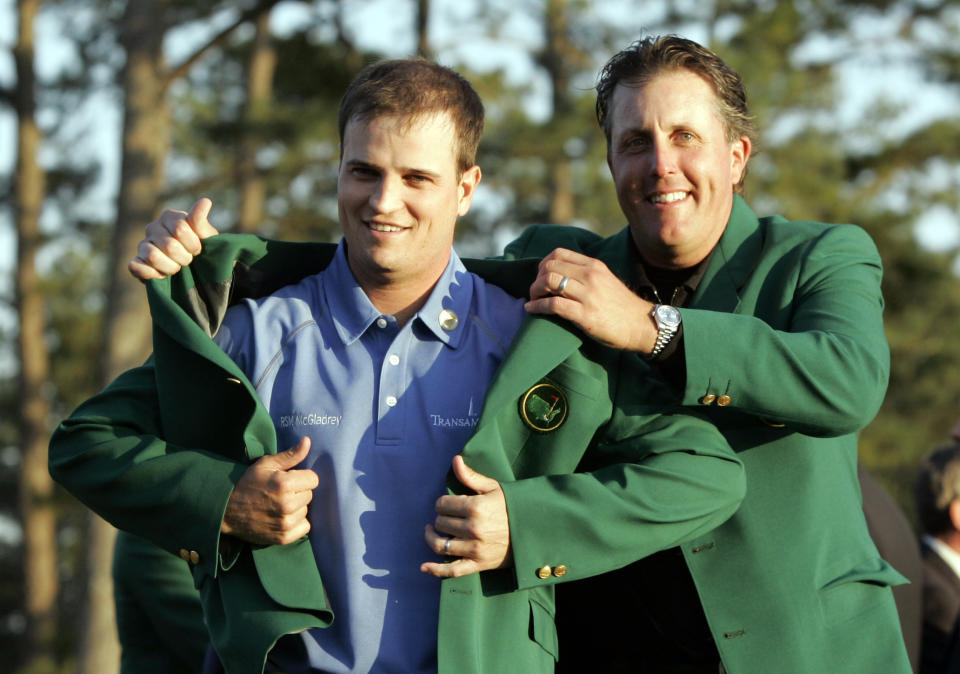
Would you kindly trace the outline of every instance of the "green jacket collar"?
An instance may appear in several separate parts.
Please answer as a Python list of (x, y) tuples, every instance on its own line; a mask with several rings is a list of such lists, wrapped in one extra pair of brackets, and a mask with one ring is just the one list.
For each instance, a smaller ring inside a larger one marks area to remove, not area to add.
[(730, 219), (715, 249), (704, 276), (689, 305), (690, 308), (708, 307), (713, 311), (733, 312), (739, 303), (739, 292), (749, 277), (760, 256), (762, 245), (762, 234), (757, 217), (740, 195), (735, 195)]

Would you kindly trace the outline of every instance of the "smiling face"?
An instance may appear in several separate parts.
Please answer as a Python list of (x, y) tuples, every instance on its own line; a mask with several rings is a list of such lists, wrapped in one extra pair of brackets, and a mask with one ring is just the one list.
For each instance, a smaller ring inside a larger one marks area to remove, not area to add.
[(662, 71), (640, 87), (619, 83), (613, 93), (610, 109), (611, 125), (608, 160), (621, 208), (627, 218), (633, 238), (646, 261), (658, 267), (681, 268), (696, 265), (708, 255), (723, 233), (732, 208), (734, 187), (740, 180), (750, 154), (750, 140), (745, 136), (730, 142), (718, 112), (716, 95), (706, 80), (688, 69)]
[(411, 117), (383, 116), (349, 120), (344, 132), (338, 186), (339, 217), (348, 248), (348, 260), (354, 276), (381, 311), (392, 313), (397, 301), (391, 300), (386, 307), (376, 300), (386, 292), (401, 297), (399, 304), (405, 306), (408, 299), (425, 296), (443, 273), (449, 259), (457, 217), (467, 213), (480, 177), (480, 167), (474, 166), (461, 173), (457, 169), (455, 127), (447, 112)]

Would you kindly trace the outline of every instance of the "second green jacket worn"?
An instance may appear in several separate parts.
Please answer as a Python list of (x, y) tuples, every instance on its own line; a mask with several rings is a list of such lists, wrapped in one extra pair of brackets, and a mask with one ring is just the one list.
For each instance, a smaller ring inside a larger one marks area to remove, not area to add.
[[(905, 673), (910, 671), (890, 587), (906, 580), (879, 556), (864, 520), (857, 475), (857, 431), (872, 420), (884, 398), (889, 370), (889, 353), (882, 324), (881, 263), (874, 244), (860, 227), (757, 217), (742, 199), (736, 196), (730, 219), (691, 301), (681, 309), (686, 379), (680, 396), (684, 405), (708, 413), (743, 461), (747, 479), (747, 493), (739, 510), (722, 525), (680, 545), (717, 649), (729, 674)], [(517, 257), (541, 256), (563, 246), (603, 260), (618, 277), (630, 284), (638, 264), (628, 229), (606, 239), (573, 227), (530, 227), (506, 252)], [(586, 605), (560, 607), (580, 615), (596, 616), (621, 585), (632, 582), (629, 573), (620, 572), (589, 581)]]
[[(641, 361), (598, 346), (550, 319), (528, 317), (491, 383), (478, 425), (462, 452), (468, 466), (501, 482), (509, 512), (513, 567), (442, 581), (438, 633), (438, 669), (442, 672), (551, 672), (559, 653), (554, 618), (554, 585), (617, 569), (637, 559), (706, 534), (729, 517), (744, 498), (743, 465), (714, 425), (692, 414), (662, 413), (666, 392)], [(204, 241), (205, 253), (178, 276), (147, 284), (154, 325), (154, 354), (144, 366), (127, 372), (60, 424), (50, 444), (50, 473), (81, 500), (118, 527), (129, 530), (190, 561), (214, 645), (229, 673), (261, 673), (267, 652), (281, 635), (330, 624), (338, 609), (328, 604), (308, 540), (284, 546), (254, 546), (220, 534), (221, 520), (232, 488), (252, 461), (278, 450), (272, 421), (243, 373), (211, 340), (229, 303), (240, 297), (259, 297), (326, 267), (336, 247), (324, 244), (287, 244), (246, 236), (225, 235)], [(534, 262), (465, 261), (469, 269), (518, 296), (524, 295), (536, 271)], [(566, 416), (556, 428), (527, 394), (542, 384), (566, 400)], [(449, 475), (448, 490), (461, 494), (465, 488)], [(424, 543), (424, 560), (433, 555)]]

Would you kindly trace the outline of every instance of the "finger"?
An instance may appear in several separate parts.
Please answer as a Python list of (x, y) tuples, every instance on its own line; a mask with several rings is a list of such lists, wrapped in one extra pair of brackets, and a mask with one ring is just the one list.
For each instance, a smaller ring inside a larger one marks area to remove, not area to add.
[(545, 276), (546, 287), (550, 289), (550, 294), (558, 296), (573, 299), (577, 298), (576, 294), (577, 286), (583, 285), (582, 283), (566, 273), (555, 271), (550, 271)]
[[(553, 262), (548, 265), (542, 265), (538, 272), (538, 276), (531, 285), (529, 294), (532, 299), (556, 295), (568, 297), (572, 297), (575, 290), (575, 285), (584, 286), (580, 279), (587, 278), (584, 272), (585, 266), (566, 263)], [(567, 282), (564, 287), (563, 282), (566, 277)]]
[(128, 262), (127, 268), (129, 273), (139, 280), (143, 281), (164, 278), (165, 275), (161, 274), (148, 264), (143, 261), (139, 258), (135, 257)]
[[(437, 499), (435, 505), (435, 509), (438, 515), (438, 520), (442, 516), (452, 518), (465, 518), (469, 516), (469, 511), (470, 499), (477, 498), (474, 496), (462, 496), (446, 495)], [(440, 531), (447, 533), (447, 529), (438, 527)]]
[(286, 490), (281, 497), (276, 502), (276, 513), (293, 522), (300, 518), (305, 518), (307, 515), (307, 510), (313, 498), (313, 489)]
[(140, 259), (151, 265), (160, 273), (170, 275), (178, 272), (182, 266), (188, 266), (192, 261), (194, 256), (188, 251), (180, 241), (168, 236), (160, 241), (145, 239), (138, 246), (137, 255)]
[(540, 265), (541, 269), (547, 266), (551, 267), (559, 263), (568, 265), (579, 266), (588, 265), (594, 258), (574, 251), (566, 248), (558, 247), (542, 259)]
[(423, 572), (441, 578), (460, 577), (481, 571), (481, 567), (473, 560), (465, 558), (458, 558), (451, 562), (442, 563), (432, 562), (423, 563), (419, 569)]
[(174, 274), (181, 270), (181, 265), (164, 254), (147, 241), (142, 241), (138, 248), (137, 256), (130, 261), (127, 269), (137, 278), (144, 280), (160, 278)]
[(297, 445), (287, 450), (263, 457), (260, 461), (263, 461), (273, 469), (285, 471), (296, 466), (306, 459), (309, 453), (311, 444), (309, 437), (303, 436), (300, 440)]
[(455, 538), (461, 541), (476, 540), (476, 535), (472, 533), (470, 528), (471, 520), (465, 517), (440, 515), (435, 518), (433, 525), (439, 536), (442, 537), (441, 544), (445, 543), (445, 538)]
[(186, 257), (185, 264), (189, 264), (193, 257), (201, 252), (202, 248), (201, 240), (188, 220), (191, 214), (181, 211), (166, 210), (162, 213), (158, 221), (147, 226), (145, 240), (155, 245), (172, 256), (176, 253), (180, 258)]
[(542, 297), (538, 299), (533, 299), (525, 303), (524, 307), (527, 312), (532, 314), (553, 315), (569, 320), (581, 328), (584, 327), (577, 322), (580, 317), (582, 306), (578, 301), (564, 297), (552, 295), (547, 297)]
[(292, 543), (308, 535), (311, 527), (305, 507), (302, 512), (298, 512), (295, 517), (290, 518), (289, 523), (286, 523), (278, 533), (274, 541), (275, 542), (282, 545)]
[(319, 485), (319, 478), (316, 472), (308, 469), (298, 470), (289, 469), (287, 470), (274, 470), (278, 480), (277, 485), (283, 490), (289, 492), (299, 492), (311, 494), (314, 489)]
[(493, 491), (499, 488), (499, 482), (480, 473), (474, 470), (468, 466), (462, 456), (458, 454), (453, 458), (453, 472), (460, 482), (475, 492), (481, 494)]
[(424, 537), (428, 547), (434, 552), (439, 555), (452, 556), (456, 556), (455, 548), (458, 542), (455, 538), (441, 534), (430, 524), (426, 524)]
[(193, 206), (187, 216), (187, 221), (197, 236), (201, 239), (218, 234), (218, 230), (209, 223), (208, 216), (212, 207), (212, 200), (206, 197), (201, 197)]

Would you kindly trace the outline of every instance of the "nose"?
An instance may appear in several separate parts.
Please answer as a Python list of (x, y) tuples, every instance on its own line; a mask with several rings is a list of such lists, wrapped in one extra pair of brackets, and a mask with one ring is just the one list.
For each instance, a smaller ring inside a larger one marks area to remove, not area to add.
[(374, 189), (372, 190), (368, 201), (370, 206), (377, 212), (382, 213), (389, 213), (395, 211), (400, 206), (402, 199), (401, 195), (402, 185), (401, 179), (387, 175), (382, 177)]
[(663, 139), (655, 139), (652, 143), (652, 147), (649, 154), (650, 160), (650, 169), (651, 175), (658, 177), (663, 177), (671, 174), (677, 172), (677, 154), (674, 147), (667, 141)]

